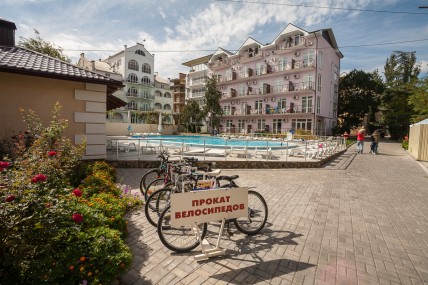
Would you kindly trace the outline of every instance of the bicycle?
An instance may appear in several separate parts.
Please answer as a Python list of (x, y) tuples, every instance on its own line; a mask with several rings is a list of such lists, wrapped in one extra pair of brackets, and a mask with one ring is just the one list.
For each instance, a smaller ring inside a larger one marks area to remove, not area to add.
[(150, 170), (144, 174), (140, 181), (140, 191), (142, 195), (146, 196), (145, 194), (148, 188), (148, 185), (152, 182), (160, 178), (161, 178), (161, 176), (165, 174), (166, 168), (167, 165), (169, 161), (169, 157), (167, 153), (163, 151), (159, 154), (158, 158), (161, 160), (160, 165), (158, 168)]
[[(207, 223), (203, 223), (197, 226), (190, 225), (188, 226), (173, 227), (170, 223), (171, 216), (169, 200), (165, 200), (163, 206), (165, 207), (160, 216), (157, 224), (158, 234), (161, 241), (168, 249), (180, 253), (191, 251), (196, 248), (205, 237), (207, 229)], [(231, 236), (230, 227), (230, 222), (233, 222), (236, 228), (241, 232), (248, 235), (254, 235), (260, 232), (264, 227), (268, 217), (268, 208), (265, 200), (261, 194), (253, 190), (248, 190), (248, 217), (238, 218), (226, 220), (227, 232)], [(235, 175), (233, 176), (219, 176), (215, 178), (221, 181), (225, 179), (229, 183), (227, 188), (236, 188), (238, 187), (234, 180), (240, 176)], [(173, 195), (172, 190), (169, 195)]]

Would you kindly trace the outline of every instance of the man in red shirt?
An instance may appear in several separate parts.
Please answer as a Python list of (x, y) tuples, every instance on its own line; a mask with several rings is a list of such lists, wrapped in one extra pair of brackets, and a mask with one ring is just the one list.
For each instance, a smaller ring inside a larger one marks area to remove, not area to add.
[(357, 153), (363, 153), (364, 142), (365, 134), (365, 130), (363, 126), (358, 132), (357, 135)]

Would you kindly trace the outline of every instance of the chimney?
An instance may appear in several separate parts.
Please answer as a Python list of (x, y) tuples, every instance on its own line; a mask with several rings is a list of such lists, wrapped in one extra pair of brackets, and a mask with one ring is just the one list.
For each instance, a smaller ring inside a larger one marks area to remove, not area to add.
[(15, 33), (16, 27), (15, 23), (8, 21), (5, 20), (0, 18), (0, 46), (15, 46)]
[(95, 61), (93, 60), (91, 61), (92, 71), (95, 71)]
[(126, 50), (127, 49), (127, 45), (124, 45), (124, 50)]

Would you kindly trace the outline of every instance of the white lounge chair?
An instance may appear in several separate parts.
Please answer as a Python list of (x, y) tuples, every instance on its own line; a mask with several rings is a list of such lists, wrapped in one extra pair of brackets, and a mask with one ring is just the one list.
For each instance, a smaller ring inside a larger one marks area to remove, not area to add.
[(229, 154), (227, 150), (225, 149), (211, 149), (205, 152), (206, 157), (207, 156), (224, 156), (224, 157), (228, 155)]
[(241, 148), (236, 148), (232, 147), (230, 153), (232, 156), (236, 155), (236, 157), (245, 157), (245, 158), (249, 156), (248, 150), (247, 147)]
[(187, 156), (202, 155), (211, 149), (209, 148), (194, 148), (196, 149), (192, 149), (184, 152), (183, 155)]

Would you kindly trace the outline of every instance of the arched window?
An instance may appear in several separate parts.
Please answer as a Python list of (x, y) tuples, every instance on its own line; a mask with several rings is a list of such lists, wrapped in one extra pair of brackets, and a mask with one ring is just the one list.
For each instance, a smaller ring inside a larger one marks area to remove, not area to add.
[(151, 66), (149, 64), (145, 63), (144, 63), (142, 67), (142, 72), (146, 73), (151, 74)]
[(165, 99), (166, 98), (171, 98), (171, 93), (167, 92), (164, 94)]
[(136, 60), (130, 60), (128, 63), (128, 69), (137, 71), (139, 70), (138, 63)]
[(164, 106), (164, 110), (171, 110), (171, 106), (169, 104), (165, 104)]
[(138, 104), (136, 102), (132, 101), (130, 101), (129, 103), (128, 101), (127, 108), (129, 110), (138, 110)]
[(159, 103), (155, 103), (154, 106), (155, 109), (162, 109), (162, 105)]
[(138, 90), (134, 87), (130, 87), (132, 88), (129, 88), (127, 92), (127, 96), (134, 97), (138, 97)]
[(135, 53), (136, 54), (140, 55), (145, 56), (145, 55), (144, 51), (140, 50), (136, 50)]
[(151, 81), (149, 80), (151, 79), (146, 76), (145, 75), (142, 79), (142, 84), (149, 85), (150, 85)]
[(158, 90), (155, 91), (155, 96), (160, 97), (162, 97), (162, 92)]
[(138, 79), (137, 75), (136, 75), (132, 73), (128, 75), (128, 79), (127, 80), (128, 83), (138, 83)]

